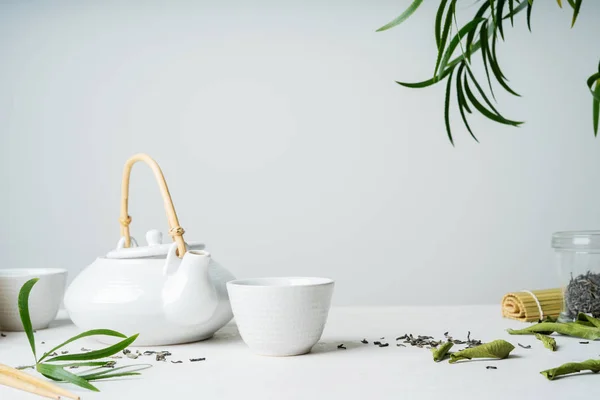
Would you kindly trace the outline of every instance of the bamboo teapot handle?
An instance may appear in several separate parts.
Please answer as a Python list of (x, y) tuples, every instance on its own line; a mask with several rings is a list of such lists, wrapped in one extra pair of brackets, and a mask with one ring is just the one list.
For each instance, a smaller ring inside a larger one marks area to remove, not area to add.
[(131, 171), (134, 164), (139, 161), (143, 161), (152, 169), (160, 189), (162, 195), (170, 229), (169, 234), (177, 244), (177, 257), (182, 258), (186, 251), (185, 243), (183, 239), (184, 230), (179, 224), (178, 219), (168, 187), (161, 169), (155, 160), (146, 154), (142, 153), (138, 153), (127, 160), (124, 166), (123, 172), (121, 192), (121, 205), (119, 221), (121, 225), (121, 235), (125, 240), (124, 247), (127, 248), (131, 246), (131, 238), (129, 228), (131, 221), (131, 216), (128, 215), (129, 184)]

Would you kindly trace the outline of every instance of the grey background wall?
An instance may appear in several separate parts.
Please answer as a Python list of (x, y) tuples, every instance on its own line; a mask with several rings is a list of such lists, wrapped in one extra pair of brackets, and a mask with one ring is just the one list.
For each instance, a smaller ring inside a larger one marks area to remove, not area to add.
[[(597, 66), (600, 53), (600, 2), (585, 1), (576, 28), (570, 29), (570, 13), (550, 1), (535, 3), (532, 34), (527, 33), (523, 14), (498, 49), (505, 72), (524, 97), (519, 99), (498, 96), (503, 113), (528, 122), (520, 129), (499, 126), (476, 117), (471, 121), (482, 143), (472, 142), (454, 113), (456, 149), (446, 140), (443, 123), (443, 86), (421, 91), (398, 87), (393, 80), (423, 80), (431, 76), (435, 53), (432, 23), (437, 2), (429, 1), (403, 26), (382, 34), (373, 31), (401, 12), (410, 1), (266, 1), (102, 1), (5, 1), (0, 4), (0, 119), (2, 191), (0, 198), (0, 267), (68, 267), (71, 279), (97, 256), (115, 247), (119, 234), (118, 214), (122, 163), (135, 152), (147, 152), (158, 160), (166, 175), (187, 239), (205, 241), (215, 258), (240, 277), (279, 275), (324, 275), (337, 279), (336, 304), (427, 304), (494, 303), (509, 289), (554, 287), (558, 283), (549, 241), (552, 231), (599, 228), (600, 141), (592, 135), (591, 98), (584, 82)], [(152, 227), (167, 229), (159, 192), (147, 167), (135, 166), (131, 192), (132, 233), (139, 239)], [(473, 13), (471, 1), (460, 1), (460, 13)]]

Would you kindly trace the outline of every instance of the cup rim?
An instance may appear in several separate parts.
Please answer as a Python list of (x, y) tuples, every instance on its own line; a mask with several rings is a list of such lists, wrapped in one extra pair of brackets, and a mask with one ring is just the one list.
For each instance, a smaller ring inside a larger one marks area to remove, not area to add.
[(44, 276), (65, 274), (68, 272), (66, 269), (58, 268), (12, 268), (4, 269), (0, 268), (0, 279), (5, 278), (18, 278), (29, 277)]
[(309, 277), (291, 276), (289, 277), (263, 277), (242, 279), (238, 279), (227, 282), (227, 286), (265, 288), (283, 288), (306, 287), (313, 287), (330, 285), (334, 285), (334, 280), (326, 277)]

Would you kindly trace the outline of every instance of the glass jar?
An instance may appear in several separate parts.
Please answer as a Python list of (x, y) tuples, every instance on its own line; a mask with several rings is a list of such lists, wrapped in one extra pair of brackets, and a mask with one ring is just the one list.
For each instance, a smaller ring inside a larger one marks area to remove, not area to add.
[(572, 231), (554, 233), (552, 237), (552, 246), (555, 250), (559, 274), (564, 292), (564, 304), (559, 320), (563, 322), (574, 320), (579, 312), (590, 314), (600, 319), (600, 231)]

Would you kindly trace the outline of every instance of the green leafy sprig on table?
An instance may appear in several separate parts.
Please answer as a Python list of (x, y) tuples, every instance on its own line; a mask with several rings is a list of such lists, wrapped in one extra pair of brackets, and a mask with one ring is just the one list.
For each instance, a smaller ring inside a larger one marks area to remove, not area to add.
[[(75, 336), (46, 352), (38, 359), (36, 351), (35, 340), (29, 310), (29, 297), (32, 289), (39, 279), (35, 278), (26, 282), (20, 290), (18, 300), (18, 307), (22, 324), (28, 339), (35, 361), (34, 365), (19, 368), (33, 368), (46, 377), (55, 381), (65, 381), (93, 391), (99, 391), (90, 381), (120, 377), (141, 375), (138, 371), (149, 367), (149, 365), (133, 365), (114, 368), (114, 361), (101, 360), (122, 351), (134, 342), (137, 338), (138, 334), (129, 337), (113, 330), (103, 329), (90, 330)], [(123, 340), (111, 346), (98, 350), (82, 353), (65, 354), (56, 356), (51, 356), (55, 351), (76, 340), (95, 335), (103, 335), (123, 338)], [(75, 374), (65, 369), (71, 367), (94, 367), (79, 374)]]
[[(457, 0), (440, 0), (435, 20), (434, 33), (437, 49), (437, 55), (433, 75), (430, 79), (420, 82), (412, 83), (396, 81), (400, 85), (411, 88), (425, 88), (436, 84), (447, 78), (444, 111), (444, 118), (446, 130), (450, 142), (454, 144), (450, 121), (450, 107), (453, 77), (455, 77), (455, 89), (459, 112), (464, 125), (472, 137), (478, 142), (467, 120), (467, 115), (476, 111), (490, 120), (501, 124), (518, 127), (524, 122), (506, 118), (493, 106), (496, 101), (492, 80), (498, 84), (507, 92), (515, 96), (521, 96), (509, 86), (508, 80), (500, 67), (496, 50), (497, 43), (500, 39), (504, 40), (504, 28), (509, 24), (514, 27), (515, 16), (526, 10), (526, 20), (528, 28), (531, 32), (531, 16), (534, 0), (482, 0), (480, 6), (470, 21), (459, 28), (456, 17), (456, 8)], [(587, 79), (587, 85), (593, 97), (593, 134), (597, 137), (600, 115), (600, 63), (598, 70)], [(377, 30), (384, 31), (400, 24), (410, 17), (424, 1), (414, 0), (411, 4), (400, 16)], [(484, 90), (485, 84), (480, 84), (471, 67), (472, 57), (479, 49), (489, 91)], [(571, 25), (573, 27), (578, 17), (583, 0), (569, 0), (568, 3), (573, 10)], [(557, 0), (558, 5), (562, 8), (562, 0)], [(453, 26), (457, 33), (452, 36)]]

